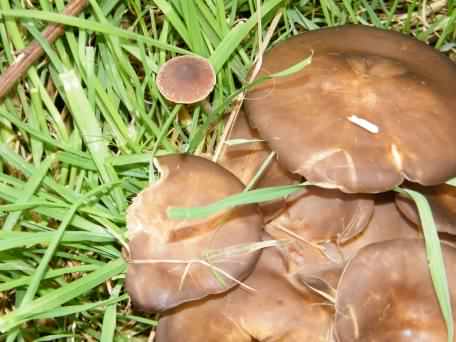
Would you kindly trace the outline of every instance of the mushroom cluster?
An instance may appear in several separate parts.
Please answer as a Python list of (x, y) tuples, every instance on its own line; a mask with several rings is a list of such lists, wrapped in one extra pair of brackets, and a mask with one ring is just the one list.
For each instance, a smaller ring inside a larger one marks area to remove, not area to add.
[[(420, 217), (413, 201), (391, 190), (401, 184), (427, 195), (441, 239), (452, 308), (456, 313), (456, 190), (444, 182), (456, 176), (456, 96), (456, 67), (448, 58), (422, 43), (400, 34), (362, 26), (349, 25), (304, 33), (275, 46), (265, 55), (258, 78), (266, 79), (248, 91), (244, 105), (228, 139), (241, 139), (247, 143), (225, 145), (218, 163), (194, 156), (172, 155), (155, 159), (162, 178), (137, 195), (128, 211), (130, 259), (126, 282), (134, 307), (143, 311), (163, 313), (156, 331), (156, 342), (191, 341), (337, 341), (446, 341), (447, 328), (436, 297), (427, 262)], [(243, 190), (254, 179), (256, 188), (291, 184), (305, 180), (313, 184), (286, 198), (262, 204), (251, 204), (226, 210), (205, 219), (173, 220), (166, 216), (166, 208), (204, 206)], [(310, 54), (313, 63), (295, 73), (282, 77), (268, 77), (296, 64)], [(276, 156), (259, 178), (257, 172), (273, 150)]]

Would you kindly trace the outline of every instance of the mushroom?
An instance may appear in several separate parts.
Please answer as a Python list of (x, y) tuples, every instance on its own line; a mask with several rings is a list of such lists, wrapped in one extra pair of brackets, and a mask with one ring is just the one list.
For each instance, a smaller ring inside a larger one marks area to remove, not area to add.
[(204, 205), (241, 191), (244, 187), (240, 181), (230, 173), (218, 165), (201, 157), (182, 155), (169, 155), (156, 159), (162, 174), (161, 179), (138, 194), (128, 209), (127, 218), (130, 258), (126, 281), (126, 286), (135, 307), (143, 311), (156, 312), (166, 310), (187, 301), (199, 299), (211, 294), (224, 292), (236, 285), (250, 274), (259, 256), (259, 251), (253, 252), (241, 247), (260, 241), (262, 229), (262, 217), (256, 205), (249, 205), (226, 211), (204, 220), (172, 220), (167, 217), (167, 208), (175, 206), (184, 207)]
[[(456, 234), (456, 187), (444, 184), (432, 187), (425, 187), (414, 184), (407, 184), (407, 187), (424, 194), (429, 202), (436, 224), (438, 231), (444, 233), (455, 236)], [(398, 207), (408, 219), (418, 225), (420, 224), (420, 218), (415, 204), (416, 203), (402, 195), (396, 194), (396, 203)]]
[[(235, 145), (225, 145), (222, 149), (219, 161), (221, 165), (230, 171), (240, 179), (244, 184), (248, 185), (255, 176), (271, 152), (267, 145), (263, 142), (257, 141), (259, 138), (258, 133), (250, 127), (245, 117), (245, 113), (241, 110), (238, 115), (236, 122), (229, 135), (228, 140), (242, 139), (255, 141), (243, 144)], [(278, 186), (291, 184), (299, 181), (299, 177), (290, 173), (281, 167), (274, 157), (254, 186), (256, 188), (260, 188)], [(284, 206), (284, 200), (280, 199), (271, 203), (266, 203), (259, 205), (267, 222), (277, 214)]]
[[(401, 239), (372, 244), (360, 250), (356, 256), (350, 260), (341, 277), (337, 291), (335, 328), (334, 332), (337, 342), (374, 341), (447, 341), (447, 330), (436, 297), (428, 268), (426, 255), (423, 240), (411, 239)], [(456, 276), (454, 270), (456, 262), (456, 249), (442, 242), (442, 247), (446, 265), (453, 312), (456, 308)]]
[(336, 188), (349, 193), (378, 193), (390, 190), (407, 179), (424, 185), (436, 185), (456, 176), (456, 123), (454, 90), (456, 86), (456, 66), (444, 55), (421, 42), (398, 33), (357, 25), (350, 25), (307, 32), (279, 44), (266, 54), (258, 79), (286, 69), (312, 54), (312, 63), (294, 74), (284, 77), (274, 77), (254, 87), (246, 96), (245, 109), (250, 124), (278, 155), (278, 160), (290, 171), (301, 175), (311, 182), (326, 188)]
[(276, 238), (290, 236), (287, 232), (291, 231), (295, 234), (299, 235), (304, 241), (334, 241), (339, 245), (353, 238), (366, 228), (373, 213), (374, 209), (374, 201), (372, 196), (346, 194), (336, 190), (331, 190), (311, 186), (307, 187), (297, 195), (287, 201), (286, 205), (287, 209), (279, 216), (266, 225), (266, 231)]
[(156, 82), (158, 88), (161, 94), (167, 99), (175, 103), (190, 104), (204, 100), (208, 96), (215, 86), (216, 80), (215, 72), (212, 66), (207, 59), (200, 57), (188, 55), (172, 58), (161, 66), (158, 72)]
[(280, 341), (284, 342), (305, 341), (327, 341), (330, 334), (332, 307), (321, 298), (305, 289), (297, 289), (288, 282), (285, 264), (279, 252), (275, 247), (264, 249), (254, 273), (244, 282), (254, 288), (255, 292), (247, 291), (239, 287), (225, 294), (211, 297), (196, 303), (189, 303), (172, 311), (160, 319), (156, 334), (156, 342), (169, 342), (180, 341), (184, 339), (188, 342), (213, 341), (221, 342)]
[(287, 258), (289, 270), (296, 282), (306, 285), (326, 297), (334, 297), (340, 275), (347, 261), (359, 250), (365, 246), (381, 241), (403, 238), (420, 238), (420, 233), (413, 224), (404, 218), (394, 205), (394, 193), (387, 193), (375, 196), (375, 206), (373, 196), (345, 194), (339, 191), (312, 187), (288, 204), (288, 209), (277, 218), (266, 225), (266, 231), (277, 239), (293, 239), (293, 243), (288, 244), (282, 249)]
[(394, 203), (395, 194), (391, 192), (376, 196), (374, 213), (370, 222), (366, 229), (360, 234), (341, 247), (346, 259), (347, 260), (356, 254), (362, 248), (371, 244), (384, 241), (399, 239), (414, 239), (421, 238), (422, 234), (421, 230), (409, 221), (396, 207)]

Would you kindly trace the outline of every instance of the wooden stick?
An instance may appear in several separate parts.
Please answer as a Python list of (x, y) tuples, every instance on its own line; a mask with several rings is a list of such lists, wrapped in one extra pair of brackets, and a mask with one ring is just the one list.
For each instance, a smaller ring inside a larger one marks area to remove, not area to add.
[[(45, 53), (37, 41), (33, 41), (24, 49), (20, 52), (16, 59), (3, 73), (0, 77), (0, 102), (11, 89), (15, 85), (17, 81), (23, 77), (31, 65)], [(64, 33), (64, 26), (60, 24), (49, 24), (42, 33), (45, 39), (51, 44)], [(65, 7), (63, 13), (64, 15), (75, 16), (81, 13), (83, 9), (87, 6), (88, 2), (87, 0), (74, 0)]]

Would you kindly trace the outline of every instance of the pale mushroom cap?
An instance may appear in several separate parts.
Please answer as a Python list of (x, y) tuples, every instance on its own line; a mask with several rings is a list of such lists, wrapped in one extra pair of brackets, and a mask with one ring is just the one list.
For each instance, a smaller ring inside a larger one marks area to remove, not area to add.
[[(429, 187), (407, 184), (406, 187), (417, 191), (425, 195), (430, 205), (432, 212), (438, 231), (441, 232), (456, 236), (456, 187), (444, 184), (437, 186)], [(396, 203), (399, 209), (403, 212), (405, 216), (417, 225), (421, 224), (418, 212), (414, 201), (401, 195), (397, 194), (396, 197)]]
[[(388, 241), (370, 245), (362, 249), (349, 263), (342, 276), (337, 290), (335, 332), (337, 342), (375, 341), (384, 342), (394, 341), (401, 342), (447, 341), (446, 328), (435, 293), (430, 276), (423, 240), (405, 239)], [(456, 249), (445, 244), (442, 244), (452, 302), (453, 312), (456, 308), (456, 279), (454, 269), (456, 262)]]
[(187, 342), (213, 341), (220, 342), (281, 341), (285, 342), (316, 341), (327, 341), (330, 330), (332, 312), (331, 307), (319, 297), (304, 289), (299, 290), (293, 287), (287, 280), (286, 268), (281, 256), (276, 248), (269, 248), (264, 250), (255, 270), (245, 283), (256, 289), (256, 293), (248, 291), (239, 287), (228, 293), (195, 303), (191, 303), (175, 310), (161, 319), (158, 326), (156, 337), (156, 342), (174, 342), (181, 341), (184, 335)]
[(180, 56), (171, 59), (161, 66), (157, 75), (156, 83), (161, 94), (170, 101), (177, 103), (189, 104), (201, 101), (209, 95), (215, 86), (216, 80), (215, 72), (212, 66), (207, 59), (195, 56)]
[(345, 192), (356, 193), (376, 193), (390, 190), (407, 179), (425, 185), (433, 185), (442, 183), (456, 175), (456, 117), (455, 113), (456, 99), (452, 90), (456, 88), (456, 67), (447, 57), (421, 42), (398, 33), (360, 26), (352, 25), (308, 32), (290, 39), (273, 48), (265, 56), (259, 77), (279, 72), (299, 62), (313, 53), (312, 63), (293, 75), (269, 80), (257, 86), (247, 94), (245, 108), (250, 123), (278, 154), (279, 160), (288, 169), (323, 187), (338, 188)]
[(130, 263), (127, 272), (126, 286), (135, 307), (141, 310), (154, 312), (166, 310), (187, 301), (199, 299), (211, 294), (223, 292), (235, 286), (236, 282), (222, 275), (217, 279), (213, 270), (201, 264), (169, 263), (163, 261), (177, 261), (204, 260), (217, 267), (236, 279), (242, 280), (250, 274), (259, 256), (259, 252), (222, 255), (208, 260), (207, 253), (216, 251), (221, 252), (231, 247), (260, 241), (262, 229), (262, 217), (257, 207), (250, 205), (227, 211), (210, 218), (201, 220), (174, 220), (168, 219), (166, 210), (170, 207), (188, 207), (206, 205), (243, 190), (243, 185), (236, 177), (215, 163), (200, 157), (181, 155), (171, 155), (158, 158), (158, 162), (163, 173), (161, 179), (144, 190), (136, 197), (128, 210), (127, 221), (130, 237), (130, 260), (152, 260), (156, 263)]

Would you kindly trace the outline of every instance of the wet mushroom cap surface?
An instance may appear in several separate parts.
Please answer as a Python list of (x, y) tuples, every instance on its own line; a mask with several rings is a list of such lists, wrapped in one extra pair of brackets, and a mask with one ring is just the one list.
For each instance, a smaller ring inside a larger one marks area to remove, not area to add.
[[(406, 187), (422, 193), (427, 199), (432, 210), (433, 217), (435, 221), (438, 231), (441, 232), (456, 236), (456, 187), (445, 184), (429, 187), (420, 186), (415, 184), (407, 184)], [(405, 216), (417, 225), (421, 224), (419, 216), (415, 202), (411, 199), (399, 194), (396, 195), (396, 203), (399, 209), (403, 212)]]
[[(342, 275), (337, 291), (336, 307), (335, 334), (337, 342), (370, 341), (398, 341), (422, 342), (447, 341), (446, 328), (434, 290), (429, 271), (425, 252), (424, 241), (415, 239), (403, 239), (376, 243), (363, 248), (349, 263)], [(446, 267), (453, 311), (456, 309), (456, 279), (454, 268), (456, 261), (456, 249), (443, 242), (442, 246)]]
[(308, 32), (292, 38), (274, 47), (265, 55), (259, 78), (284, 70), (312, 55), (312, 63), (301, 70), (289, 76), (270, 79), (254, 87), (246, 96), (245, 107), (249, 122), (278, 154), (278, 160), (290, 171), (299, 174), (322, 187), (337, 188), (350, 193), (376, 193), (390, 190), (407, 179), (424, 185), (434, 185), (442, 183), (456, 175), (456, 117), (455, 113), (456, 99), (452, 91), (456, 86), (456, 66), (446, 56), (418, 41), (396, 32), (382, 30), (356, 25), (350, 25)]
[[(126, 287), (131, 297), (134, 307), (143, 311), (154, 312), (163, 311), (185, 302), (202, 298), (210, 294), (224, 292), (236, 285), (235, 281), (223, 275), (221, 271), (238, 280), (242, 280), (251, 273), (260, 253), (229, 253), (230, 249), (260, 241), (262, 230), (262, 217), (256, 205), (249, 205), (222, 212), (206, 219), (194, 220), (172, 220), (167, 217), (167, 208), (172, 207), (189, 207), (206, 205), (243, 190), (244, 186), (235, 176), (215, 163), (200, 157), (183, 155), (169, 155), (157, 159), (162, 174), (160, 179), (137, 195), (128, 210), (127, 221), (129, 237), (130, 259), (126, 281)], [(213, 269), (197, 261), (205, 261), (219, 269)]]
[(216, 81), (215, 71), (209, 61), (201, 57), (193, 56), (180, 56), (171, 59), (161, 66), (157, 75), (156, 83), (161, 94), (170, 101), (177, 103), (189, 104), (198, 102), (206, 98), (214, 88)]
[(161, 319), (157, 329), (156, 342), (180, 342), (185, 335), (185, 341), (192, 342), (208, 341), (223, 342), (280, 341), (284, 342), (325, 341), (330, 334), (332, 307), (320, 297), (304, 289), (297, 289), (288, 282), (286, 266), (279, 252), (275, 247), (264, 249), (254, 272), (245, 280), (246, 284), (254, 288), (255, 292), (247, 291), (239, 287), (225, 294), (211, 297), (196, 303), (189, 303), (172, 311)]

